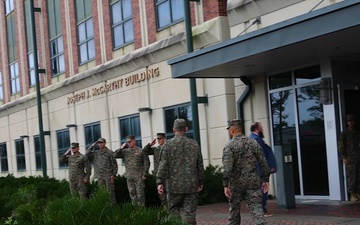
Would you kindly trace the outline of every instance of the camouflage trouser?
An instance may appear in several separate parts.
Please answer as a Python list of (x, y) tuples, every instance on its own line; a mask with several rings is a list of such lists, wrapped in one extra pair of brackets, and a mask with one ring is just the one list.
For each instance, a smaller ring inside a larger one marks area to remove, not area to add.
[(106, 178), (99, 178), (97, 181), (98, 185), (105, 185), (110, 194), (110, 197), (111, 203), (116, 204), (115, 190), (115, 186), (114, 183), (111, 183), (110, 178), (110, 177)]
[(347, 184), (347, 188), (349, 193), (360, 194), (360, 164), (358, 163), (350, 163), (346, 165)]
[(172, 215), (179, 217), (180, 217), (180, 207), (182, 206), (184, 209), (185, 214), (184, 217), (184, 222), (189, 225), (195, 225), (196, 223), (196, 211), (198, 203), (198, 193), (183, 194), (179, 194), (169, 193), (168, 196), (168, 207)]
[(78, 195), (81, 197), (79, 198), (87, 198), (88, 189), (86, 184), (83, 182), (83, 178), (75, 180), (70, 180), (70, 190), (71, 194), (75, 196)]
[(130, 178), (127, 178), (127, 185), (130, 197), (133, 205), (145, 206), (145, 184), (144, 179), (143, 181), (141, 177), (135, 177), (137, 178), (132, 177), (128, 177)]
[(265, 220), (263, 211), (261, 203), (262, 199), (262, 194), (260, 188), (254, 189), (248, 189), (242, 190), (242, 189), (238, 187), (236, 188), (230, 188), (231, 192), (231, 197), (229, 201), (229, 210), (230, 214), (229, 221), (229, 225), (239, 225), (241, 222), (241, 214), (240, 216), (241, 202), (242, 200), (246, 200), (249, 208), (250, 209), (252, 218), (253, 218), (254, 224), (265, 224)]

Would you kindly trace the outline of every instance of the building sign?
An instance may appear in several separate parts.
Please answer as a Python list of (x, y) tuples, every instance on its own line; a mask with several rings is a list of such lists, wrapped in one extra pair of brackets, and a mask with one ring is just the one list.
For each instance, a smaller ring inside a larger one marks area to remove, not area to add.
[(104, 94), (114, 90), (120, 89), (120, 88), (142, 82), (158, 76), (160, 75), (159, 68), (157, 67), (155, 68), (146, 70), (146, 71), (139, 73), (133, 74), (124, 78), (121, 78), (117, 80), (105, 84), (101, 86), (86, 90), (68, 97), (68, 104), (70, 104), (96, 96)]

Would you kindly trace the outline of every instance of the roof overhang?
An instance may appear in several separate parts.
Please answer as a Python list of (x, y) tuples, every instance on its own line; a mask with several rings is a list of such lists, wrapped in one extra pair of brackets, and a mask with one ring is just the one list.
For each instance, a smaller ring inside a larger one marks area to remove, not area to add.
[(360, 0), (348, 0), (332, 5), (258, 30), (214, 45), (167, 61), (171, 68), (173, 78), (227, 78), (245, 76), (251, 76), (274, 72), (320, 61), (324, 59), (343, 59), (360, 60)]

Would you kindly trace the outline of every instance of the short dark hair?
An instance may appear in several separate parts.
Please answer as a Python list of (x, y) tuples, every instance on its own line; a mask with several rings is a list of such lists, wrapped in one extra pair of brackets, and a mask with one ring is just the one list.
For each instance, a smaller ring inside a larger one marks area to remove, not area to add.
[(259, 124), (261, 123), (258, 122), (256, 122), (252, 124), (250, 128), (250, 131), (253, 132), (257, 129), (259, 128)]
[(133, 135), (129, 135), (128, 134), (127, 139), (134, 140), (135, 138), (135, 136)]

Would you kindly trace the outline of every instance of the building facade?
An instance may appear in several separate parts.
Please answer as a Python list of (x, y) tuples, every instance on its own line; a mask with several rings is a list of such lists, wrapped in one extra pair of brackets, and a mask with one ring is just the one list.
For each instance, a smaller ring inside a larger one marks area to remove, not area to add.
[[(31, 19), (31, 1), (0, 0), (0, 28), (4, 31), (0, 35), (0, 118), (1, 177), (11, 173), (15, 176), (37, 176), (42, 174), (35, 72), (34, 65), (34, 52), (38, 55), (39, 68), (45, 69), (45, 73), (39, 74), (46, 157), (46, 169), (48, 176), (60, 179), (67, 178), (67, 166), (59, 164), (58, 159), (69, 147), (71, 142), (78, 141), (82, 152), (100, 137), (105, 137), (109, 148), (114, 150), (120, 147), (128, 135), (135, 135), (139, 146), (144, 146), (154, 138), (158, 132), (165, 132), (168, 138), (172, 137), (172, 124), (175, 118), (186, 118), (189, 124), (189, 135), (193, 136), (193, 119), (189, 77), (196, 78), (197, 96), (207, 100), (198, 104), (200, 141), (205, 164), (221, 165), (222, 149), (228, 138), (226, 123), (227, 119), (240, 118), (244, 120), (247, 136), (251, 122), (258, 121), (263, 123), (267, 142), (273, 146), (290, 146), (293, 160), (295, 195), (299, 198), (346, 199), (346, 195), (343, 166), (337, 152), (337, 137), (343, 128), (345, 113), (360, 113), (350, 102), (353, 95), (357, 95), (359, 68), (359, 18), (355, 11), (360, 4), (357, 0), (293, 0), (289, 1), (267, 0), (190, 1), (190, 7), (194, 52), (187, 54), (187, 48), (184, 2), (180, 0), (34, 0), (35, 7), (40, 9), (35, 12), (35, 24), (37, 49), (34, 49)], [(119, 160), (119, 174), (124, 172), (124, 164)], [(330, 26), (325, 26), (325, 21), (337, 21)]]

